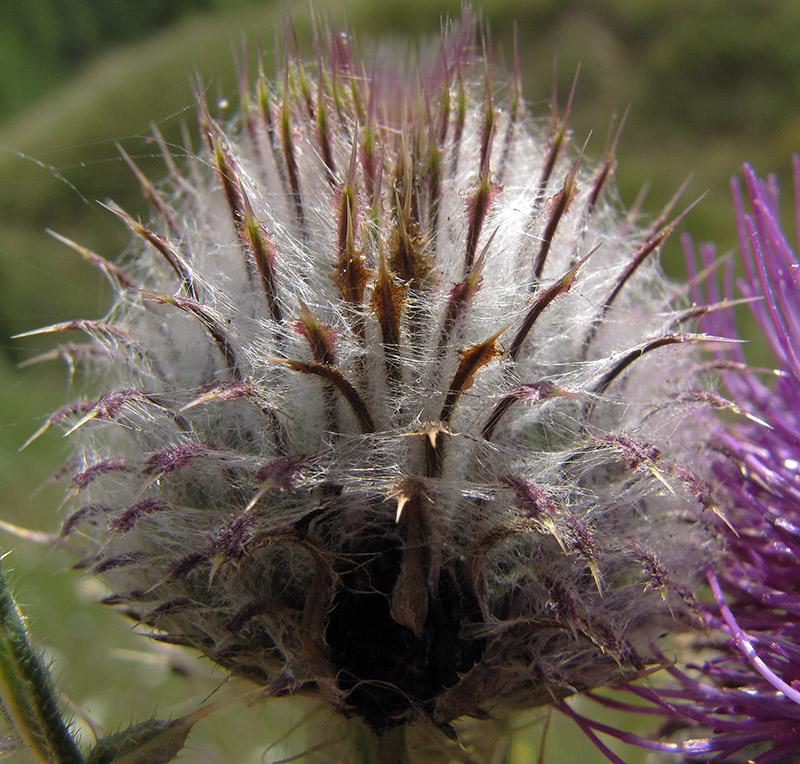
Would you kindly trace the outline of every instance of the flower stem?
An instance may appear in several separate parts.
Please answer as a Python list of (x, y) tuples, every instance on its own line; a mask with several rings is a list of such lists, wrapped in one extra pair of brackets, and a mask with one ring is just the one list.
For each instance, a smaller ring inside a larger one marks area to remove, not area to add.
[(376, 738), (376, 764), (409, 764), (405, 726), (398, 726)]
[(0, 571), (0, 702), (3, 711), (20, 742), (35, 759), (43, 764), (83, 764), (84, 759), (62, 717), (56, 691), (48, 671), (30, 642), (25, 624), (4, 577)]

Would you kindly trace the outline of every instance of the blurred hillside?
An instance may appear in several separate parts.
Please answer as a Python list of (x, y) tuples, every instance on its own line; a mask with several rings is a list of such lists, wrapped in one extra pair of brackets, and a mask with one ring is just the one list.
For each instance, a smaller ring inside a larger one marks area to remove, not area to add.
[(119, 0), (29, 0), (16, 2), (12, 1), (4, 6), (3, 24), (0, 28), (0, 121), (70, 78), (90, 61), (114, 47), (141, 39), (154, 31), (174, 23), (191, 12), (196, 13), (236, 5), (222, 0), (172, 0), (168, 3), (158, 0), (139, 0), (135, 3)]
[[(112, 258), (128, 241), (122, 226), (93, 202), (108, 197), (134, 212), (140, 208), (137, 186), (115, 147), (118, 142), (157, 177), (164, 172), (159, 162), (148, 162), (150, 123), (156, 122), (169, 141), (181, 144), (181, 125), (193, 122), (191, 73), (197, 70), (212, 96), (235, 98), (231, 48), (248, 38), (252, 68), (257, 35), (262, 39), (268, 69), (274, 58), (274, 37), (283, 27), (276, 3), (250, 0), (129, 4), (118, 0), (13, 0), (0, 32), (0, 206), (0, 333), (7, 336), (36, 324), (84, 313), (88, 302), (98, 312), (96, 279), (42, 232), (48, 226)], [(546, 115), (556, 61), (559, 90), (565, 97), (577, 67), (581, 67), (572, 124), (578, 144), (591, 132), (588, 154), (600, 155), (610, 117), (631, 105), (619, 153), (618, 185), (623, 204), (630, 205), (644, 183), (651, 186), (644, 208), (655, 213), (690, 174), (693, 178), (684, 201), (710, 193), (685, 224), (700, 239), (716, 239), (724, 249), (733, 244), (727, 181), (747, 159), (762, 173), (777, 171), (788, 187), (788, 157), (800, 144), (800, 58), (800, 4), (792, 0), (673, 0), (668, 3), (620, 0), (496, 0), (480, 6), (491, 27), (495, 59), (510, 59), (513, 22), (518, 25), (526, 93), (533, 113)], [(436, 33), (442, 13), (458, 13), (459, 3), (387, 0), (379, 4), (360, 1), (349, 4), (349, 18), (364, 48), (385, 33), (412, 36)], [(302, 48), (309, 51), (305, 2), (293, 12)], [(314, 7), (343, 21), (342, 2), (324, 2)], [(679, 271), (677, 247), (669, 246), (666, 267)], [(4, 351), (19, 361), (24, 344), (4, 345)]]
[[(150, 139), (153, 122), (180, 154), (184, 124), (198, 147), (193, 111), (193, 72), (208, 86), (209, 100), (237, 99), (231, 51), (245, 38), (252, 72), (260, 38), (267, 70), (273, 69), (276, 36), (283, 37), (285, 8), (290, 7), (302, 51), (310, 52), (307, 2), (232, 0), (4, 0), (0, 25), (0, 336), (0, 480), (4, 488), (0, 518), (47, 531), (56, 527), (61, 488), (48, 487), (31, 499), (31, 494), (63, 460), (66, 452), (57, 433), (45, 436), (19, 455), (16, 451), (48, 413), (70, 399), (63, 364), (18, 368), (15, 364), (53, 345), (48, 339), (9, 340), (11, 334), (70, 318), (102, 316), (109, 302), (102, 277), (44, 231), (48, 227), (112, 259), (130, 242), (126, 228), (94, 201), (110, 198), (134, 214), (143, 209), (136, 181), (118, 153), (118, 142), (154, 180), (165, 174)], [(493, 57), (499, 62), (511, 60), (513, 25), (517, 23), (526, 97), (533, 115), (547, 116), (554, 72), (564, 99), (579, 64), (581, 68), (571, 122), (578, 145), (593, 131), (587, 154), (600, 156), (611, 116), (631, 107), (618, 153), (617, 183), (622, 206), (630, 206), (644, 184), (650, 189), (643, 208), (654, 216), (689, 175), (693, 177), (682, 204), (709, 193), (682, 225), (700, 240), (715, 239), (723, 252), (735, 244), (728, 181), (744, 161), (752, 162), (760, 174), (778, 173), (788, 209), (791, 192), (789, 157), (800, 148), (800, 1), (781, 0), (475, 0), (491, 28)], [(111, 654), (99, 647), (107, 643), (125, 650), (147, 650), (119, 617), (81, 605), (98, 597), (92, 584), (64, 575), (65, 558), (3, 535), (0, 550), (15, 547), (8, 563), (17, 570), (22, 603), (33, 616), (33, 630), (56, 658), (67, 692), (105, 723), (115, 726), (158, 709), (164, 715), (186, 694), (185, 682), (165, 665), (145, 672), (124, 653)], [(347, 20), (366, 51), (379, 37), (437, 35), (442, 14), (458, 15), (461, 0), (347, 0)], [(343, 25), (345, 0), (319, 0), (313, 7)], [(676, 236), (665, 248), (666, 268), (677, 275), (683, 266)], [(234, 744), (222, 758), (187, 756), (193, 762), (252, 761)], [(573, 752), (562, 760), (600, 761), (592, 746)], [(240, 720), (231, 717), (229, 734), (216, 742), (230, 746)], [(576, 731), (570, 726), (558, 745), (575, 746)], [(535, 749), (521, 749), (516, 761), (536, 760)], [(292, 724), (290, 711), (277, 724)], [(103, 692), (108, 683), (120, 692)]]

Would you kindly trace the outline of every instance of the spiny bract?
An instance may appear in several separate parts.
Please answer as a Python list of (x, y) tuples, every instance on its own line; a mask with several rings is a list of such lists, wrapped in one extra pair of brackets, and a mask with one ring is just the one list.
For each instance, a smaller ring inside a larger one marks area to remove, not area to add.
[(76, 450), (61, 535), (84, 547), (82, 565), (108, 582), (118, 603), (161, 640), (197, 648), (219, 665), (280, 695), (315, 688), (338, 712), (359, 717), (377, 732), (425, 719), (447, 732), (455, 718), (536, 705), (638, 675), (652, 667), (651, 641), (692, 616), (691, 582), (717, 544), (702, 515), (711, 500), (699, 475), (705, 436), (700, 420), (708, 401), (690, 323), (704, 309), (686, 306), (653, 259), (675, 222), (639, 229), (606, 200), (616, 138), (596, 169), (583, 169), (555, 107), (549, 123), (536, 124), (526, 115), (518, 77), (499, 88), (475, 51), (475, 25), (467, 14), (416, 67), (403, 72), (390, 53), (360, 64), (348, 36), (329, 31), (311, 68), (289, 57), (274, 84), (260, 74), (252, 94), (243, 76), (238, 117), (221, 123), (198, 98), (203, 149), (180, 170), (162, 142), (170, 178), (156, 188), (131, 164), (153, 209), (153, 221), (140, 223), (109, 206), (135, 232), (135, 249), (116, 266), (68, 241), (106, 271), (119, 293), (106, 319), (73, 321), (39, 331), (83, 331), (92, 341), (60, 350), (82, 360), (102, 395), (66, 406), (46, 420), (67, 430)]

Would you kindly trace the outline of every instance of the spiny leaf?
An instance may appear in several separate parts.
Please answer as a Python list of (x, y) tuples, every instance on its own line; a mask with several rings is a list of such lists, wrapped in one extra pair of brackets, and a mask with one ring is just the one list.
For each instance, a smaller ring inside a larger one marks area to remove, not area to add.
[(170, 721), (149, 720), (99, 740), (88, 756), (85, 764), (166, 764), (174, 760), (183, 747), (195, 720), (191, 715)]
[(113, 204), (103, 204), (104, 207), (115, 214), (128, 225), (131, 231), (155, 248), (163, 257), (179, 278), (192, 299), (198, 299), (197, 286), (187, 263), (181, 254), (168, 239), (156, 233), (141, 223), (132, 218), (120, 208)]
[(527, 311), (523, 322), (514, 337), (510, 345), (509, 354), (512, 360), (516, 360), (521, 350), (523, 344), (534, 324), (545, 309), (555, 298), (569, 290), (574, 282), (580, 269), (599, 248), (594, 248), (582, 258), (562, 276), (549, 287), (537, 293)]
[(704, 194), (689, 205), (668, 224), (664, 226), (647, 238), (628, 263), (617, 279), (613, 289), (609, 296), (605, 301), (604, 310), (611, 306), (624, 287), (626, 283), (645, 260), (661, 246), (680, 222), (702, 199)]
[(113, 325), (100, 320), (86, 319), (77, 319), (59, 323), (17, 334), (12, 336), (12, 340), (42, 334), (77, 330), (82, 331), (90, 335), (94, 334), (103, 335), (129, 340), (130, 336), (125, 330)]
[(482, 342), (465, 348), (460, 351), (461, 362), (453, 378), (439, 418), (443, 422), (448, 423), (455, 406), (462, 393), (472, 386), (474, 379), (474, 374), (483, 366), (500, 355), (500, 351), (497, 347), (497, 339), (508, 327), (504, 327)]
[(172, 305), (196, 317), (206, 329), (213, 339), (227, 363), (229, 372), (238, 381), (242, 381), (242, 376), (234, 349), (223, 329), (221, 322), (207, 306), (194, 300), (154, 292), (147, 290), (142, 290), (142, 294), (150, 297), (159, 303)]
[(366, 267), (362, 249), (357, 248), (355, 242), (357, 219), (356, 192), (354, 185), (345, 184), (340, 191), (338, 207), (338, 239), (339, 253), (334, 267), (333, 278), (343, 299), (352, 305), (362, 305), (365, 288), (373, 272)]
[(299, 317), (295, 324), (297, 331), (305, 337), (309, 343), (314, 360), (320, 363), (331, 365), (335, 364), (334, 339), (336, 333), (333, 328), (317, 319), (306, 304), (300, 299), (301, 308)]
[(282, 142), (284, 162), (294, 203), (294, 208), (297, 225), (304, 239), (307, 235), (306, 228), (306, 222), (300, 185), (292, 118), (292, 110), (290, 101), (289, 68), (287, 64), (285, 71), (280, 117), (280, 134)]
[(380, 325), (384, 346), (396, 348), (400, 342), (400, 322), (409, 286), (399, 284), (388, 271), (382, 250), (380, 256), (378, 274), (370, 300), (370, 306)]
[(68, 246), (80, 254), (89, 262), (98, 267), (110, 277), (112, 277), (122, 285), (129, 288), (134, 288), (138, 286), (134, 280), (118, 266), (92, 251), (68, 238), (47, 228), (47, 233), (54, 238)]
[(364, 432), (374, 432), (374, 424), (366, 405), (361, 396), (349, 380), (335, 367), (327, 364), (317, 363), (308, 363), (289, 359), (267, 358), (270, 360), (288, 365), (294, 371), (317, 376), (331, 383), (345, 398), (350, 405)]
[(402, 168), (408, 168), (407, 172), (401, 169), (397, 170), (403, 177), (396, 177), (397, 190), (393, 212), (395, 220), (388, 246), (388, 265), (394, 273), (414, 289), (420, 289), (428, 279), (432, 269), (430, 258), (425, 250), (425, 239), (419, 232), (419, 223), (413, 212), (412, 203), (412, 185), (410, 175), (410, 159), (402, 163)]
[(412, 630), (419, 639), (422, 635), (428, 610), (428, 579), (430, 562), (427, 558), (429, 524), (422, 506), (422, 495), (418, 492), (412, 492), (400, 508), (405, 511), (398, 511), (398, 521), (402, 517), (404, 523), (405, 539), (401, 568), (392, 594), (391, 605), (391, 615), (394, 620)]
[(469, 224), (465, 257), (465, 270), (470, 271), (474, 260), (478, 242), (487, 214), (493, 201), (502, 190), (498, 184), (491, 182), (487, 169), (484, 173), (483, 169), (477, 185), (467, 201)]
[(170, 230), (174, 234), (179, 234), (181, 229), (177, 221), (169, 208), (148, 178), (142, 172), (127, 153), (118, 142), (116, 147), (133, 172), (140, 184), (144, 196), (165, 220)]

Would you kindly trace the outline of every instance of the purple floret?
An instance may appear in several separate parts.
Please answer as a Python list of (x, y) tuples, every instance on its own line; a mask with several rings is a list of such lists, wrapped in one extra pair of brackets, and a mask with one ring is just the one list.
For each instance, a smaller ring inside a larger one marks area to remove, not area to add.
[[(683, 755), (683, 761), (776, 763), (800, 760), (800, 260), (781, 229), (776, 178), (759, 179), (751, 167), (744, 165), (747, 206), (739, 181), (731, 180), (744, 275), (735, 285), (749, 303), (762, 335), (774, 356), (776, 368), (767, 372), (747, 366), (742, 347), (726, 345), (714, 357), (738, 417), (734, 424), (720, 424), (716, 439), (720, 457), (715, 467), (717, 481), (714, 497), (725, 520), (726, 552), (720, 561), (706, 570), (711, 596), (700, 612), (708, 629), (697, 635), (694, 646), (712, 655), (705, 662), (666, 669), (674, 681), (659, 688), (629, 685), (619, 687), (649, 704), (644, 706), (592, 695), (596, 701), (613, 708), (666, 717), (660, 740), (650, 740), (594, 722), (563, 706), (612, 762), (621, 762), (594, 734), (600, 732), (646, 748)], [(732, 301), (734, 281), (732, 267), (727, 268), (722, 291), (713, 280), (696, 275), (693, 246), (687, 236), (684, 245), (695, 286), (694, 301), (722, 304)], [(717, 310), (702, 317), (702, 328), (712, 335), (736, 337), (732, 310)], [(793, 157), (797, 237), (800, 242), (800, 156)], [(703, 267), (712, 271), (717, 256), (712, 245), (699, 247)]]

